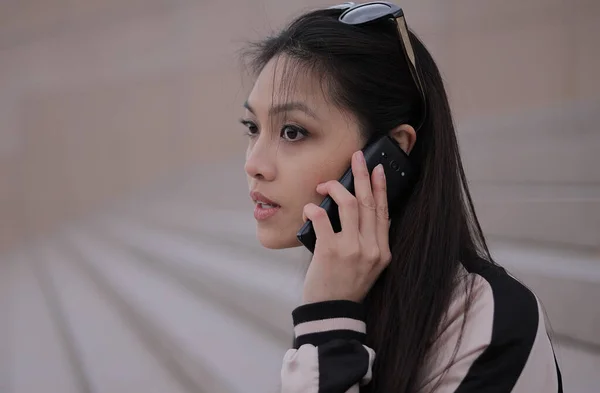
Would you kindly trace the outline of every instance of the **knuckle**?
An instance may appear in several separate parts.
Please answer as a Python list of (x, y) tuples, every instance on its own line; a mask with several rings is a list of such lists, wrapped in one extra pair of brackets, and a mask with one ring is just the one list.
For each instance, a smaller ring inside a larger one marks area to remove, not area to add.
[(377, 247), (370, 249), (367, 255), (367, 258), (370, 263), (376, 263), (380, 261), (381, 259), (381, 253), (378, 247)]
[(387, 206), (383, 205), (379, 205), (376, 210), (378, 218), (386, 220), (389, 220), (389, 212)]
[(389, 250), (382, 253), (380, 259), (381, 257), (381, 263), (385, 266), (389, 265), (392, 259), (392, 257), (391, 250), (390, 252)]
[(353, 259), (359, 258), (361, 256), (361, 252), (360, 248), (356, 242), (352, 243), (344, 246), (342, 251), (344, 258)]
[(362, 197), (360, 202), (363, 207), (370, 209), (375, 210), (376, 206), (374, 198), (371, 196)]

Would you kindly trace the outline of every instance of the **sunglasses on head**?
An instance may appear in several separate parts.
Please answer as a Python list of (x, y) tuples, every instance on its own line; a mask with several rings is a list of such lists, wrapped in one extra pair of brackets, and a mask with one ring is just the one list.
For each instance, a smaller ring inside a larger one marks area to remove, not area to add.
[(425, 119), (426, 101), (424, 89), (421, 79), (417, 70), (415, 57), (403, 11), (401, 8), (394, 4), (386, 2), (372, 2), (357, 4), (348, 2), (328, 8), (333, 9), (339, 9), (344, 11), (339, 18), (339, 22), (352, 25), (360, 25), (367, 24), (383, 20), (388, 20), (393, 19), (396, 23), (402, 49), (414, 82), (421, 97), (422, 103), (422, 112), (421, 119), (416, 129), (421, 127)]

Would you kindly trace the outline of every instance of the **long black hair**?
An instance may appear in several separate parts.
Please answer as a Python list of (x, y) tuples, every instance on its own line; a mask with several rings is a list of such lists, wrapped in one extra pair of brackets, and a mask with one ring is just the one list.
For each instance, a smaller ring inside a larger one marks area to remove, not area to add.
[[(376, 282), (364, 301), (367, 311), (367, 344), (377, 352), (371, 384), (361, 388), (361, 392), (392, 392), (401, 393), (414, 391), (428, 351), (438, 336), (440, 325), (456, 288), (458, 268), (461, 263), (467, 266), (478, 258), (493, 263), (474, 210), (459, 152), (457, 139), (444, 85), (436, 64), (422, 42), (411, 31), (410, 36), (426, 96), (426, 116), (410, 155), (411, 160), (419, 170), (418, 180), (403, 207), (391, 216), (390, 241), (392, 261)], [(328, 97), (334, 104), (356, 115), (365, 140), (389, 131), (402, 123), (417, 124), (422, 112), (420, 98), (401, 48), (394, 21), (380, 21), (367, 26), (352, 26), (338, 22), (341, 10), (325, 9), (306, 13), (296, 19), (283, 30), (259, 42), (251, 44), (243, 54), (254, 72), (258, 74), (270, 60), (281, 56), (287, 58), (286, 66), (289, 72), (310, 72), (320, 77)]]

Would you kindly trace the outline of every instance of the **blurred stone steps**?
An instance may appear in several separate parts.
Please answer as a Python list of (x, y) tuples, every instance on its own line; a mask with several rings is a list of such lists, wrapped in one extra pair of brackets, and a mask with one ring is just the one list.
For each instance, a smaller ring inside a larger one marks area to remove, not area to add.
[(136, 329), (147, 328), (153, 331), (152, 336), (166, 348), (170, 348), (171, 359), (186, 371), (186, 375), (194, 380), (204, 392), (248, 392), (248, 385), (253, 386), (252, 391), (261, 392), (275, 391), (284, 348), (248, 327), (243, 319), (219, 307), (209, 299), (202, 299), (178, 282), (147, 267), (139, 255), (129, 252), (80, 230), (67, 233), (68, 239), (81, 255), (89, 269), (94, 271), (106, 285), (114, 289), (113, 297), (118, 297), (126, 306), (128, 312), (136, 315), (140, 320)]
[[(272, 250), (266, 250), (261, 246), (256, 237), (256, 222), (253, 216), (253, 205), (246, 197), (242, 206), (225, 208), (212, 206), (199, 195), (181, 196), (171, 195), (164, 200), (147, 200), (143, 203), (133, 204), (130, 208), (116, 213), (121, 217), (128, 217), (133, 221), (146, 223), (151, 226), (158, 225), (182, 231), (190, 231), (224, 244), (244, 247), (269, 259), (273, 259), (280, 255), (288, 260), (301, 258), (306, 264), (310, 259), (310, 253), (304, 252), (300, 249)], [(288, 267), (294, 264), (283, 264)], [(113, 219), (114, 215), (111, 215), (109, 219)]]
[(110, 301), (93, 280), (76, 265), (82, 262), (74, 260), (73, 256), (61, 249), (60, 242), (53, 241), (40, 249), (38, 254), (42, 259), (38, 262), (45, 266), (45, 271), (56, 289), (57, 300), (61, 306), (66, 324), (68, 325), (79, 354), (78, 362), (86, 376), (88, 387), (85, 391), (94, 392), (126, 393), (141, 390), (150, 393), (170, 392), (177, 393), (193, 392), (180, 384), (177, 379), (165, 369), (158, 358), (144, 344), (137, 332), (127, 325), (126, 321)]
[(9, 269), (11, 281), (8, 312), (6, 316), (8, 346), (6, 366), (6, 390), (1, 390), (11, 393), (39, 393), (46, 392), (79, 393), (86, 392), (86, 380), (82, 381), (77, 358), (73, 359), (69, 353), (69, 343), (65, 341), (65, 336), (61, 329), (61, 316), (53, 312), (52, 299), (48, 299), (48, 293), (43, 289), (48, 287), (40, 279), (38, 263), (39, 254), (31, 246), (26, 250), (21, 250), (18, 254), (3, 262)]
[(172, 209), (163, 211), (157, 210), (139, 217), (133, 216), (128, 216), (131, 222), (136, 222), (150, 228), (159, 228), (191, 239), (198, 240), (212, 244), (222, 250), (229, 250), (240, 253), (248, 253), (255, 258), (254, 262), (284, 271), (293, 275), (302, 274), (307, 266), (311, 256), (309, 252), (300, 247), (291, 249), (276, 250), (264, 249), (256, 238), (256, 225), (251, 213), (235, 210), (192, 210), (187, 214), (183, 211), (177, 212)]
[(8, 391), (10, 378), (11, 378), (9, 366), (11, 362), (11, 355), (10, 353), (12, 345), (10, 337), (11, 331), (11, 326), (12, 322), (10, 318), (12, 312), (13, 300), (13, 287), (12, 272), (16, 257), (11, 253), (6, 255), (0, 255), (0, 392)]

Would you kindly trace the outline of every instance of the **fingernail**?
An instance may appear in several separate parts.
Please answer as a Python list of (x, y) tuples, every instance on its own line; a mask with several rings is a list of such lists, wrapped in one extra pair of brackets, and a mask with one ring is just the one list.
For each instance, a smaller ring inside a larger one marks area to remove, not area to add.
[(360, 162), (361, 164), (365, 162), (363, 153), (362, 151), (358, 151), (357, 153), (356, 151), (356, 158), (359, 164)]
[(382, 179), (385, 180), (385, 173), (382, 164), (378, 164), (375, 169), (377, 171), (377, 175)]

